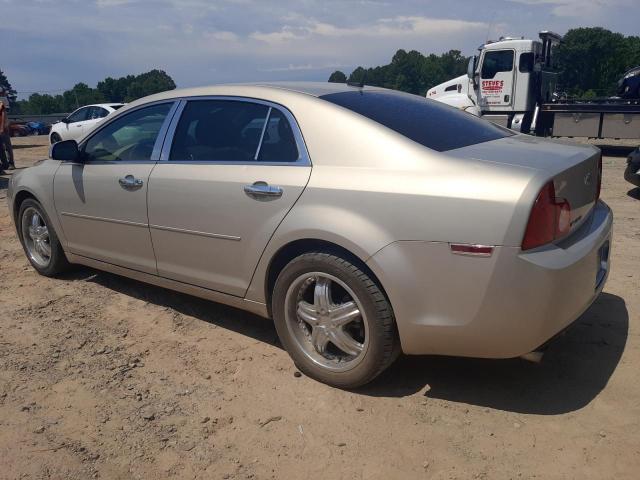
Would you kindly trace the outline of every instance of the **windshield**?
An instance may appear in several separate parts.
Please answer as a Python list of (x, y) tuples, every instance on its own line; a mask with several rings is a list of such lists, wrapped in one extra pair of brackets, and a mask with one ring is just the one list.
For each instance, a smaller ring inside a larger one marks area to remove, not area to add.
[(379, 123), (426, 147), (438, 151), (446, 151), (514, 135), (511, 131), (447, 105), (415, 95), (392, 91), (353, 90), (348, 92), (334, 93), (321, 96), (320, 98), (353, 111)]

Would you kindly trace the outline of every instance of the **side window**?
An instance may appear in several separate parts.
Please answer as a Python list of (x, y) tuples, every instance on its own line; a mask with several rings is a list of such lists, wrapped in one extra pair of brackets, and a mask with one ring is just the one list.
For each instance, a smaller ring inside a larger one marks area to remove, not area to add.
[(227, 161), (248, 162), (256, 160), (256, 155), (269, 110), (267, 106), (250, 102), (226, 100), (195, 100), (187, 103), (176, 129), (169, 157), (169, 161)]
[(522, 73), (528, 73), (533, 71), (534, 63), (534, 52), (527, 52), (520, 55), (519, 64), (519, 71)]
[(103, 108), (93, 106), (95, 107), (90, 107), (88, 118), (89, 120), (93, 120), (102, 118), (108, 115), (108, 111)]
[(171, 108), (172, 103), (165, 103), (146, 107), (124, 115), (101, 129), (86, 142), (83, 150), (86, 162), (97, 161), (135, 161), (150, 160), (158, 134)]
[(445, 92), (454, 91), (456, 90), (461, 91), (461, 86), (458, 84), (453, 84), (455, 85), (451, 85), (445, 88)]
[(498, 51), (491, 51), (486, 53), (484, 57), (481, 73), (481, 79), (493, 79), (498, 72), (509, 72), (513, 70), (514, 58), (514, 52), (511, 50), (502, 50)]
[(82, 121), (84, 121), (87, 119), (90, 108), (91, 107), (84, 107), (74, 112), (68, 117), (69, 121), (69, 123), (74, 123)]
[(300, 158), (292, 128), (290, 124), (282, 112), (274, 108), (271, 111), (268, 123), (258, 157), (258, 161), (267, 162), (295, 162)]

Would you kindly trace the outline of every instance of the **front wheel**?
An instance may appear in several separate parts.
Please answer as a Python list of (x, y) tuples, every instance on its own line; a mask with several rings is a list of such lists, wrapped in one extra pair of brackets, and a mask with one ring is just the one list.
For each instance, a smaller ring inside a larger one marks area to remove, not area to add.
[(51, 134), (50, 138), (50, 142), (53, 146), (53, 144), (61, 141), (62, 140), (59, 134), (55, 132)]
[(345, 258), (321, 252), (315, 252), (302, 255), (292, 260), (278, 276), (274, 289), (272, 307), (275, 324), (281, 342), (299, 369), (309, 376), (325, 383), (342, 388), (355, 388), (371, 381), (392, 363), (398, 351), (395, 324), (392, 309), (387, 299), (376, 283), (359, 267)]
[(45, 276), (53, 276), (66, 270), (69, 265), (56, 233), (42, 206), (35, 199), (26, 199), (20, 206), (18, 218), (18, 224), (20, 231), (20, 239), (28, 259), (32, 266), (41, 274)]

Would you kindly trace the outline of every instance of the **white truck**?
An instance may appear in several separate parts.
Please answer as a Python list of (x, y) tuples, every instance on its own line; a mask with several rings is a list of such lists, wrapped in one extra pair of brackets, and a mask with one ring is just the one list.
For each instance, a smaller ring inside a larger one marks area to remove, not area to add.
[(498, 41), (486, 43), (479, 48), (479, 55), (470, 58), (467, 74), (435, 86), (427, 92), (426, 97), (457, 107), (514, 130), (539, 136), (583, 137), (605, 139), (640, 139), (640, 99), (614, 97), (587, 101), (571, 100), (556, 93), (558, 71), (554, 56), (555, 47), (561, 42), (562, 37), (552, 32), (544, 31), (539, 34), (540, 40), (532, 40), (521, 38), (502, 38)]

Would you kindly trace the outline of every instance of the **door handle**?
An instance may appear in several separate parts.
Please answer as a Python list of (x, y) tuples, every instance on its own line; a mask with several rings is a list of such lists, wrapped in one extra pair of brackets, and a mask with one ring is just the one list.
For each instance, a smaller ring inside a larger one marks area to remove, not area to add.
[(127, 175), (118, 179), (119, 183), (123, 188), (131, 190), (140, 188), (143, 184), (143, 180), (137, 179), (132, 175)]
[(283, 193), (283, 189), (278, 186), (272, 186), (267, 183), (263, 181), (257, 181), (250, 185), (246, 185), (243, 187), (245, 194), (254, 199), (273, 199), (281, 197)]

